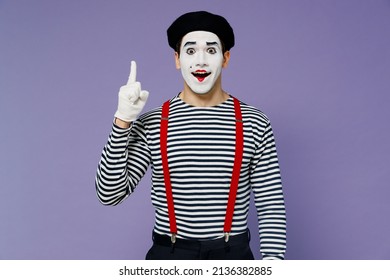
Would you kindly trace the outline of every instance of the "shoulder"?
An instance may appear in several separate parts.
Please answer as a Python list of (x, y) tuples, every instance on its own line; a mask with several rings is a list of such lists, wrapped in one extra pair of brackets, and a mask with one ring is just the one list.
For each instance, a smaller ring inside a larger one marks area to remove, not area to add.
[(140, 115), (139, 120), (143, 122), (147, 122), (149, 121), (157, 118), (158, 120), (161, 116), (161, 114), (162, 106), (159, 106), (159, 107), (152, 109), (151, 110)]
[(261, 110), (253, 106), (247, 104), (241, 101), (240, 102), (242, 114), (244, 121), (247, 121), (252, 123), (257, 124), (263, 127), (268, 125), (270, 122), (270, 120), (266, 114)]
[(139, 121), (146, 123), (157, 119), (160, 120), (161, 118), (162, 108), (164, 103), (168, 101), (169, 102), (171, 103), (170, 110), (173, 107), (177, 106), (177, 99), (178, 98), (174, 97), (172, 99), (162, 102), (160, 106), (152, 109), (144, 113), (139, 116)]

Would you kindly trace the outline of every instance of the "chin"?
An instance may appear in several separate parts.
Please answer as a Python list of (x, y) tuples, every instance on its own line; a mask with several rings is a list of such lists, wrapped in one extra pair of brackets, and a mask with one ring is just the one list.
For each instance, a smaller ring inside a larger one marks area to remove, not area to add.
[(191, 88), (191, 91), (196, 94), (199, 95), (205, 95), (211, 93), (213, 91), (214, 87), (211, 88), (207, 87), (201, 88), (203, 87), (199, 87), (197, 88)]

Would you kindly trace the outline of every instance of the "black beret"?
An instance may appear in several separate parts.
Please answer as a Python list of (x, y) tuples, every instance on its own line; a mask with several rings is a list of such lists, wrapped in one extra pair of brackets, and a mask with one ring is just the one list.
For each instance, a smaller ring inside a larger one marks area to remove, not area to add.
[(167, 30), (168, 40), (169, 46), (176, 50), (178, 44), (187, 33), (195, 31), (206, 31), (211, 32), (217, 35), (224, 45), (226, 50), (229, 50), (235, 45), (233, 29), (224, 17), (217, 15), (204, 11), (197, 11), (184, 14), (175, 20)]

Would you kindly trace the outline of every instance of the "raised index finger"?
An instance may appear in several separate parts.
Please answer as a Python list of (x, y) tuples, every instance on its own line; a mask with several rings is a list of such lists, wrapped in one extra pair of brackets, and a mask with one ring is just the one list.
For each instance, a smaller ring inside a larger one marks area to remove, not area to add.
[(137, 68), (136, 63), (135, 61), (131, 61), (130, 73), (129, 76), (127, 84), (130, 85), (128, 84), (135, 83), (136, 81), (136, 76)]

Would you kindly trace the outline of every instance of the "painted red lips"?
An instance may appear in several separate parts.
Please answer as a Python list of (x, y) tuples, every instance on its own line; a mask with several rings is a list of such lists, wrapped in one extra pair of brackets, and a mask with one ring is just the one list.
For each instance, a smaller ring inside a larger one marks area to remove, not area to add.
[(205, 71), (207, 70), (198, 70), (194, 72), (192, 72), (192, 74), (193, 76), (198, 79), (199, 82), (202, 82), (205, 78), (211, 74), (212, 73)]

